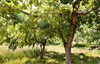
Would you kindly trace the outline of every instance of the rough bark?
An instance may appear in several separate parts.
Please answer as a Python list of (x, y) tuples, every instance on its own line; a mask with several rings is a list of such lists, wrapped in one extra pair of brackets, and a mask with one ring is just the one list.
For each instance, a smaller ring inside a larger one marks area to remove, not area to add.
[[(72, 64), (71, 59), (71, 44), (73, 40), (76, 29), (77, 24), (76, 21), (77, 16), (82, 14), (84, 13), (77, 13), (78, 7), (77, 9), (77, 5), (79, 8), (80, 1), (82, 0), (76, 0), (73, 6), (72, 17), (71, 15), (71, 20), (68, 20), (68, 21), (71, 25), (70, 31), (68, 39), (68, 41), (66, 42), (63, 36), (60, 32), (59, 30), (58, 30), (60, 37), (61, 38), (64, 45), (66, 57), (66, 64)], [(88, 11), (88, 13), (89, 13), (89, 12)]]
[(61, 38), (64, 45), (66, 57), (66, 64), (72, 64), (71, 59), (71, 44), (73, 40), (74, 36), (77, 26), (76, 19), (78, 15), (85, 15), (89, 13), (90, 11), (90, 10), (86, 12), (76, 12), (76, 10), (74, 10), (74, 9), (76, 6), (77, 5), (80, 3), (80, 0), (77, 0), (74, 5), (73, 8), (73, 9), (71, 20), (68, 20), (69, 23), (71, 23), (70, 34), (68, 38), (68, 39), (67, 43), (63, 36), (60, 32), (59, 28), (58, 31), (60, 38)]
[(76, 29), (76, 24), (77, 26), (76, 22), (75, 25), (71, 25), (70, 33), (67, 43), (63, 36), (61, 32), (60, 33), (60, 29), (58, 29), (58, 32), (61, 39), (64, 45), (66, 57), (66, 64), (71, 64), (71, 44), (73, 40)]
[(65, 44), (64, 45), (66, 56), (66, 64), (71, 64), (71, 46), (69, 46)]
[(67, 43), (65, 41), (64, 45), (66, 56), (66, 64), (71, 64), (71, 44), (73, 40), (76, 29), (76, 25), (72, 25), (71, 28), (69, 37)]
[[(77, 0), (74, 2), (73, 9), (71, 19), (69, 23), (71, 23), (70, 33), (68, 39), (68, 41), (66, 42), (64, 42), (64, 46), (66, 55), (66, 64), (72, 64), (71, 59), (71, 44), (73, 40), (76, 29), (77, 23), (76, 24), (76, 19), (78, 15), (77, 11), (79, 7), (80, 1), (82, 0)], [(78, 7), (77, 8), (77, 6), (78, 6)]]

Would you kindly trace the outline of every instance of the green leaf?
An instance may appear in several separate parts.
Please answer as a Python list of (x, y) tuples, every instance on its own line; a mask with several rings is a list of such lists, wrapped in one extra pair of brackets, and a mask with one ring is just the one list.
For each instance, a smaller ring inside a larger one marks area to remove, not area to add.
[(6, 0), (7, 3), (11, 3), (11, 0)]

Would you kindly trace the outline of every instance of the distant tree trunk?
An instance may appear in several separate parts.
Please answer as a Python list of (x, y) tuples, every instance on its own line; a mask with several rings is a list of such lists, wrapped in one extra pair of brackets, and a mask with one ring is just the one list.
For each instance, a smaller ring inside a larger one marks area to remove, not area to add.
[(40, 44), (40, 59), (43, 59), (43, 55), (42, 44)]
[(40, 46), (40, 59), (43, 59), (43, 52), (45, 48), (46, 43), (46, 39), (45, 38), (44, 43), (41, 43)]

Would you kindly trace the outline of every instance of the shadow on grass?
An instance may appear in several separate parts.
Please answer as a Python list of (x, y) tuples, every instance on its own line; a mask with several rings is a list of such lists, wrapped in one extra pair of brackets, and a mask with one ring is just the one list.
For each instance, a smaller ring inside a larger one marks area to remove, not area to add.
[(46, 46), (53, 45), (60, 45), (60, 43), (52, 43), (54, 42), (46, 44)]
[(72, 53), (72, 63), (81, 63), (79, 64), (83, 63), (90, 64), (95, 63), (93, 64), (98, 63), (98, 61), (99, 57), (86, 56), (84, 53)]
[(87, 47), (87, 45), (85, 44), (75, 44), (71, 47)]
[[(59, 52), (52, 51), (46, 52), (45, 51), (44, 57), (45, 58), (41, 60), (41, 58), (40, 60), (38, 55), (36, 59), (36, 57), (34, 58), (34, 55), (31, 59), (33, 58), (34, 60), (29, 60), (25, 62), (25, 64), (29, 64), (30, 62), (30, 64), (37, 63), (42, 63), (40, 64), (45, 63), (49, 64), (47, 63), (53, 64), (57, 64), (55, 63), (60, 64), (64, 64), (65, 62), (65, 53), (60, 54)], [(78, 63), (76, 64), (81, 63), (79, 64), (86, 63), (87, 64), (98, 63), (98, 59), (100, 58), (96, 57), (93, 57), (87, 56), (86, 57), (84, 53), (74, 53), (70, 54), (72, 55), (72, 62), (73, 64)]]

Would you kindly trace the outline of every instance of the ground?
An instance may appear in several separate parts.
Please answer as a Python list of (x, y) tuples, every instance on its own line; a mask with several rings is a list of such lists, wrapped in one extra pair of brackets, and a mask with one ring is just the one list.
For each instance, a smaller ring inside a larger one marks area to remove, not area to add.
[[(2, 45), (1, 47), (0, 45), (0, 63), (26, 63), (24, 64), (31, 63), (65, 63), (65, 52), (63, 46), (64, 45), (47, 45), (45, 50), (44, 53), (44, 59), (42, 60), (39, 59), (39, 46), (35, 46), (34, 48), (26, 46), (23, 48), (22, 49), (18, 48), (14, 51), (12, 50), (8, 50), (8, 47), (6, 45)], [(89, 64), (94, 63), (98, 63), (98, 60), (100, 56), (100, 50), (94, 49), (95, 50), (91, 50), (87, 47), (72, 47), (71, 52), (72, 52), (71, 56), (72, 54), (72, 63), (89, 63), (87, 64), (91, 63)]]

